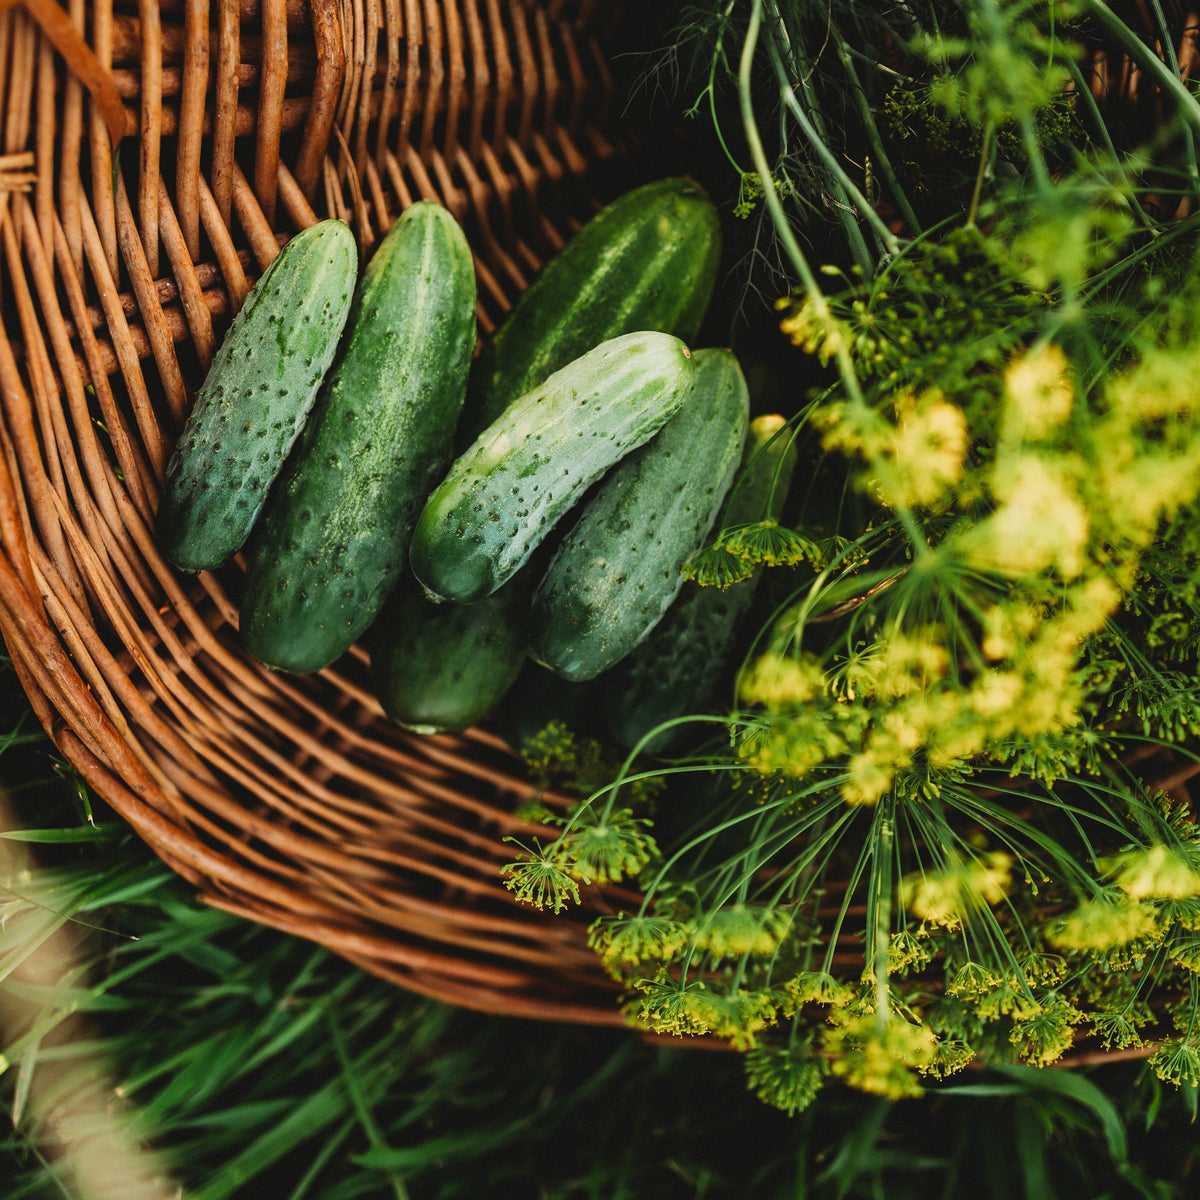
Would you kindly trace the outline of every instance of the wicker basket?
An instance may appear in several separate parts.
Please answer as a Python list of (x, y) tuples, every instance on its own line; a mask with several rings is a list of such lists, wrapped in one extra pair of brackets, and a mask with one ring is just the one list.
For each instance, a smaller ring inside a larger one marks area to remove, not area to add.
[(513, 902), (498, 869), (514, 855), (504, 836), (524, 830), (512, 812), (533, 790), (500, 740), (480, 730), (459, 738), (413, 738), (388, 723), (366, 685), (359, 651), (317, 676), (294, 679), (262, 670), (240, 650), (235, 625), (242, 568), (184, 578), (161, 561), (150, 532), (166, 455), (221, 335), (254, 279), (292, 233), (328, 214), (350, 222), (364, 257), (407, 203), (440, 199), (461, 221), (477, 255), (481, 331), (488, 332), (543, 260), (595, 206), (607, 173), (626, 169), (610, 121), (614, 89), (605, 58), (614, 9), (587, 0), (395, 0), (352, 4), (323, 0), (148, 0), (117, 10), (106, 0), (30, 0), (0, 12), (0, 81), (4, 116), (0, 184), (0, 548), (0, 630), (32, 705), (63, 755), (159, 856), (213, 904), (327, 946), (348, 960), (415, 992), (486, 1012), (593, 1023), (619, 1023), (613, 987), (584, 942), (587, 922), (623, 898), (595, 891), (572, 917), (550, 917)]
[[(586, 1023), (621, 1024), (616, 988), (584, 941), (592, 917), (636, 902), (616, 889), (587, 889), (584, 907), (552, 918), (513, 901), (498, 871), (514, 854), (505, 836), (538, 834), (513, 815), (533, 790), (502, 741), (479, 728), (460, 738), (412, 738), (386, 720), (366, 683), (365, 656), (356, 649), (320, 675), (294, 679), (263, 670), (241, 651), (235, 626), (242, 567), (184, 578), (160, 560), (151, 527), (169, 447), (221, 336), (252, 282), (290, 234), (328, 214), (350, 222), (365, 256), (405, 205), (419, 198), (441, 199), (461, 221), (477, 255), (481, 330), (488, 333), (546, 256), (604, 199), (635, 180), (609, 65), (617, 18), (605, 0), (390, 0), (366, 5), (317, 0), (149, 0), (116, 12), (107, 0), (28, 0), (0, 10), (0, 611), (0, 632), (34, 708), (62, 754), (158, 855), (214, 905), (322, 944), (359, 966), (414, 992), (485, 1012)], [(1153, 107), (1156, 98), (1099, 38), (1086, 71), (1100, 103)], [(1190, 69), (1196, 24), (1172, 7), (1183, 28), (1178, 58)]]

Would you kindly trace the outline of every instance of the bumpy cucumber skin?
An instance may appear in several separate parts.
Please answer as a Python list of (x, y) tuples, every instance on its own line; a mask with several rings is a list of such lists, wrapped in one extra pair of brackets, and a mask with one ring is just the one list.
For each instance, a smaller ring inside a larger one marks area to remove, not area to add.
[(472, 256), (461, 228), (447, 210), (434, 202), (418, 202), (401, 215), (371, 258), (356, 296), (344, 350), (326, 381), (307, 428), (248, 548), (249, 567), (240, 620), (242, 643), (261, 662), (296, 674), (320, 669), (338, 658), (370, 625), (406, 563), (408, 543), (421, 504), (448, 462), (475, 341), (475, 276)]
[(157, 540), (164, 558), (182, 571), (214, 570), (232, 558), (245, 542), (262, 509), (271, 486), (302, 429), (336, 349), (349, 312), (357, 269), (357, 250), (350, 228), (340, 221), (326, 219), (292, 237), (256, 282), (218, 349), (169, 462), (157, 515)]
[(566, 678), (578, 681), (596, 677), (630, 653), (663, 617), (684, 582), (680, 569), (707, 539), (740, 462), (748, 424), (749, 395), (737, 358), (722, 348), (695, 352), (695, 380), (689, 401), (652, 441), (630, 456), (605, 478), (560, 546), (535, 593), (530, 620), (532, 658)]
[[(611, 734), (630, 750), (659, 724), (703, 712), (716, 688), (744, 618), (753, 603), (761, 570), (751, 577), (725, 589), (686, 582), (671, 609), (642, 645), (605, 677), (605, 705)], [(717, 523), (717, 528), (734, 527), (770, 518), (779, 519), (794, 473), (797, 454), (782, 417), (772, 413), (755, 419), (751, 424), (741, 470)], [(665, 754), (679, 745), (687, 727), (676, 725), (655, 735), (642, 749), (651, 754)]]
[(527, 657), (524, 620), (528, 606), (528, 591), (513, 584), (472, 605), (435, 604), (425, 599), (417, 586), (400, 586), (384, 607), (369, 636), (373, 686), (383, 709), (394, 722), (413, 732), (425, 734), (461, 732), (487, 716), (513, 685)]
[(599, 212), (546, 265), (478, 356), (472, 368), (460, 444), (470, 440), (499, 417), (507, 406), (563, 366), (612, 337), (636, 331), (659, 331), (673, 334), (689, 345), (697, 334), (715, 283), (721, 252), (719, 216), (701, 186), (688, 179), (668, 178), (637, 187)]
[(682, 407), (691, 390), (694, 372), (691, 351), (674, 335), (640, 331), (608, 340), (563, 368), (512, 404), (454, 463), (446, 477), (429, 498), (418, 521), (410, 547), (411, 568), (430, 598), (470, 604), (494, 592), (516, 573), (557, 522), (601, 475), (627, 454), (644, 444)]

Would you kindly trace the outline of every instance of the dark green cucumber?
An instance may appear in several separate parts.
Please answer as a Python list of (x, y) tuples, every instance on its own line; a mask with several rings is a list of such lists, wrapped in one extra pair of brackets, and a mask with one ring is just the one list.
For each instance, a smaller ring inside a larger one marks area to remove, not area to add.
[(493, 724), (499, 734), (515, 752), (522, 753), (529, 739), (543, 732), (551, 722), (557, 722), (584, 738), (592, 738), (604, 731), (604, 705), (599, 680), (576, 683), (566, 680), (528, 658), (516, 681), (495, 713)]
[(691, 353), (677, 337), (657, 332), (639, 332), (608, 340), (553, 374), (548, 380), (512, 404), (453, 464), (447, 476), (430, 497), (418, 521), (409, 551), (413, 571), (431, 599), (470, 603), (489, 595), (515, 574), (557, 522), (607, 469), (652, 437), (681, 408), (691, 389), (694, 370)]
[(576, 526), (564, 538), (534, 595), (531, 616), (531, 653), (534, 659), (570, 680), (592, 679), (632, 652), (662, 618), (683, 584), (682, 565), (704, 544), (738, 468), (748, 425), (749, 398), (745, 381), (734, 354), (721, 348), (695, 352), (695, 381), (687, 403), (652, 440), (612, 471), (583, 509)]
[(272, 485), (303, 426), (337, 348), (350, 306), (357, 270), (357, 249), (348, 225), (327, 219), (292, 237), (254, 285), (219, 346), (168, 464), (157, 516), (157, 540), (163, 556), (180, 570), (215, 570), (241, 549), (258, 517)]
[(472, 605), (435, 604), (425, 599), (418, 588), (400, 586), (385, 606), (369, 635), (374, 690), (387, 716), (405, 728), (423, 734), (462, 732), (488, 715), (514, 683), (527, 657), (525, 622), (529, 600), (527, 589), (511, 585)]
[(344, 351), (331, 371), (297, 451), (275, 491), (250, 546), (248, 575), (241, 607), (241, 637), (246, 648), (263, 663), (293, 672), (316, 671), (338, 658), (370, 625), (404, 566), (412, 530), (422, 502), (448, 462), (475, 341), (475, 280), (472, 256), (461, 228), (447, 210), (434, 202), (418, 202), (401, 214), (370, 260), (357, 293)]
[(690, 344), (697, 334), (714, 286), (721, 250), (718, 213), (701, 187), (689, 179), (668, 178), (641, 186), (619, 198), (592, 218), (557, 255), (547, 262), (538, 278), (522, 293), (512, 311), (473, 364), (460, 443), (465, 444), (499, 417), (508, 404), (599, 343), (625, 333), (648, 330), (670, 333)]
[[(642, 645), (605, 678), (605, 704), (611, 733), (621, 744), (631, 749), (660, 724), (706, 711), (726, 665), (742, 623), (753, 602), (761, 570), (750, 577), (725, 589), (686, 582), (671, 609)], [(794, 444), (782, 416), (768, 414), (752, 421), (741, 468), (716, 527), (731, 528), (781, 516), (796, 461)], [(685, 728), (677, 725), (660, 732), (643, 748), (650, 753), (664, 753), (678, 745)]]

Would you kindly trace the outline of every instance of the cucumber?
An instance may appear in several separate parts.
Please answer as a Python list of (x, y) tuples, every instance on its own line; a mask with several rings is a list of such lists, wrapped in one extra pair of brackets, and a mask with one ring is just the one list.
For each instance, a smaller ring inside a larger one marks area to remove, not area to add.
[(156, 522), (158, 547), (166, 560), (181, 570), (214, 570), (232, 558), (245, 542), (306, 419), (337, 348), (349, 311), (357, 270), (357, 248), (348, 225), (328, 219), (306, 229), (288, 241), (251, 290), (216, 353), (167, 466)]
[[(741, 625), (754, 600), (761, 567), (750, 577), (725, 589), (686, 582), (674, 604), (644, 643), (605, 678), (605, 705), (611, 734), (630, 750), (659, 724), (705, 711), (725, 669)], [(730, 528), (781, 516), (794, 470), (797, 454), (783, 417), (773, 414), (757, 417), (751, 424), (741, 472), (736, 480), (717, 523), (717, 528)], [(650, 754), (661, 754), (678, 746), (686, 727), (678, 724), (657, 734), (643, 749)]]
[(435, 604), (425, 599), (417, 587), (400, 586), (384, 607), (370, 634), (370, 653), (375, 692), (386, 714), (403, 727), (421, 734), (460, 732), (477, 723), (492, 711), (515, 681), (527, 657), (525, 624), (529, 598), (527, 590), (512, 584), (473, 605)]
[(689, 179), (669, 178), (646, 184), (622, 196), (591, 219), (558, 254), (549, 260), (479, 355), (472, 368), (460, 444), (466, 444), (497, 419), (510, 403), (545, 380), (549, 375), (602, 342), (625, 333), (650, 330), (670, 333), (690, 344), (696, 337), (714, 286), (722, 247), (717, 211), (701, 187)]
[(516, 753), (523, 753), (528, 740), (541, 733), (553, 721), (561, 723), (578, 735), (588, 738), (604, 733), (604, 700), (598, 680), (576, 683), (566, 680), (527, 658), (520, 674), (496, 713), (493, 722), (497, 732)]
[(566, 535), (534, 594), (531, 616), (531, 652), (533, 659), (572, 681), (592, 679), (621, 660), (649, 634), (673, 602), (684, 580), (680, 569), (705, 542), (739, 465), (748, 424), (749, 398), (745, 381), (734, 354), (721, 348), (695, 352), (695, 381), (688, 402), (651, 441), (610, 473), (584, 508), (575, 527)]
[(678, 338), (658, 332), (637, 332), (606, 341), (558, 371), (514, 403), (455, 461), (446, 477), (429, 498), (418, 521), (410, 547), (411, 568), (431, 599), (470, 603), (489, 595), (515, 574), (557, 522), (595, 480), (628, 453), (645, 443), (682, 407), (693, 382), (692, 354)]
[(425, 200), (409, 207), (393, 225), (369, 262), (356, 295), (345, 348), (326, 381), (309, 424), (251, 542), (240, 620), (242, 644), (266, 665), (297, 673), (319, 670), (339, 657), (370, 625), (405, 565), (409, 540), (421, 504), (449, 460), (475, 342), (475, 281), (473, 260), (463, 232), (447, 209)]

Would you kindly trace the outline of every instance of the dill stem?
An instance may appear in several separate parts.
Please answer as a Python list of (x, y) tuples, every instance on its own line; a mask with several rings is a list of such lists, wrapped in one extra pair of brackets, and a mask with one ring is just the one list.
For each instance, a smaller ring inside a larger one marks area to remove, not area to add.
[(876, 1026), (881, 1032), (890, 1021), (889, 951), (892, 915), (892, 871), (895, 834), (895, 793), (893, 788), (879, 803), (872, 831), (873, 835), (871, 883), (872, 889), (869, 897), (872, 971), (876, 1005)]
[[(839, 215), (856, 259), (867, 278), (873, 274), (875, 266), (859, 227), (858, 218), (865, 219), (890, 254), (896, 252), (899, 242), (830, 150), (818, 99), (808, 81), (811, 70), (804, 70), (808, 63), (798, 58), (796, 43), (791, 37), (785, 20), (773, 3), (771, 12), (774, 35), (770, 41), (770, 55), (779, 83), (780, 98), (828, 174), (828, 185), (839, 211)], [(780, 42), (794, 66), (794, 86), (782, 58)], [(795, 93), (799, 89), (807, 102), (809, 112), (802, 107)]]
[(981, 200), (983, 184), (991, 155), (994, 135), (994, 123), (990, 121), (985, 125), (980, 155), (974, 186), (965, 224), (975, 226)]
[[(856, 69), (849, 48), (835, 25), (831, 30), (834, 47), (850, 84), (850, 94), (855, 103), (877, 167), (884, 180), (905, 224), (908, 235), (915, 237), (921, 233), (921, 224), (895, 171), (882, 140), (874, 113)], [(890, 253), (896, 253), (898, 242), (888, 229), (890, 241), (884, 240)]]
[[(763, 0), (754, 0), (740, 60), (738, 79), (740, 109), (747, 141), (755, 168), (764, 182), (764, 199), (781, 243), (798, 275), (806, 295), (819, 321), (832, 324), (833, 317), (826, 298), (792, 230), (779, 195), (771, 182), (773, 176), (757, 126), (751, 93), (751, 76), (754, 54), (762, 26)], [(859, 379), (844, 338), (833, 336), (834, 357), (842, 383), (852, 404), (867, 408)], [(914, 555), (919, 556), (928, 552), (928, 545), (911, 511), (904, 508), (897, 510), (897, 516), (910, 540)], [(790, 89), (781, 89), (783, 100), (808, 135), (811, 128)], [(867, 206), (865, 215), (878, 221), (877, 215)], [(885, 231), (890, 245), (896, 245), (895, 235)], [(837, 175), (843, 175), (835, 161), (831, 169)], [(815, 146), (821, 141), (812, 130)]]
[(730, 0), (723, 13), (721, 27), (716, 39), (716, 43), (709, 65), (709, 73), (706, 91), (709, 103), (710, 117), (719, 146), (732, 167), (741, 177), (746, 173), (730, 149), (723, 134), (717, 109), (716, 86), (716, 76), (717, 64), (723, 55), (724, 39), (728, 21), (736, 0)]
[[(751, 76), (754, 54), (762, 24), (762, 0), (754, 0), (739, 64), (739, 105), (749, 149), (756, 169), (764, 183), (764, 199), (781, 243), (797, 274), (808, 298), (820, 320), (826, 323), (832, 319), (828, 303), (804, 254), (800, 247), (790, 226), (780, 198), (771, 182), (773, 175), (758, 130), (751, 93)], [(851, 399), (860, 404), (864, 402), (861, 386), (847, 347), (835, 338), (835, 357), (843, 385)]]

